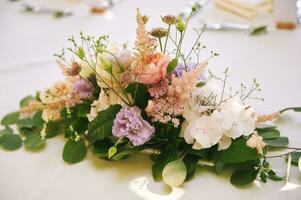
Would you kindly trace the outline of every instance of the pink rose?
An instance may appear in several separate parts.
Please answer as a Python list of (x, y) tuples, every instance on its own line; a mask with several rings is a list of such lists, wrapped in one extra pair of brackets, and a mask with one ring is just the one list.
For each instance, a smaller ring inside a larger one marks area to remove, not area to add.
[(142, 69), (138, 67), (138, 71), (140, 71), (140, 73), (138, 73), (139, 81), (140, 83), (147, 84), (153, 84), (158, 82), (164, 78), (167, 72), (167, 67), (169, 63), (169, 57), (166, 55), (158, 54), (154, 54), (147, 58), (148, 60), (147, 64), (146, 66), (142, 66)]

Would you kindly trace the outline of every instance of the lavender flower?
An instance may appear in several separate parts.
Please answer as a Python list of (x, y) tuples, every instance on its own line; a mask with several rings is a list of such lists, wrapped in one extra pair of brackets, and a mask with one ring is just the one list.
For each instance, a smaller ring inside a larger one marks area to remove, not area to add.
[(143, 144), (151, 139), (151, 137), (155, 131), (155, 128), (152, 126), (146, 121), (142, 119), (141, 114), (141, 110), (137, 107), (131, 107), (129, 108), (122, 108), (118, 113), (115, 120), (114, 119), (114, 124), (112, 130), (113, 135), (120, 138), (121, 137), (127, 137), (132, 143), (135, 146), (143, 145)]
[(87, 82), (86, 80), (82, 79), (80, 79), (73, 83), (72, 88), (72, 90), (78, 92), (80, 96), (80, 98), (84, 99), (86, 98), (90, 98), (92, 96), (92, 92), (93, 90), (92, 85)]
[[(187, 71), (188, 72), (192, 69), (194, 69), (197, 65), (196, 63), (190, 62), (191, 63), (186, 63), (186, 68), (185, 65), (183, 63), (179, 63), (176, 68), (174, 72), (174, 73), (176, 76), (177, 77), (182, 77), (183, 71)], [(198, 81), (203, 82), (207, 82), (209, 77), (209, 73), (208, 70), (204, 69), (198, 78)]]

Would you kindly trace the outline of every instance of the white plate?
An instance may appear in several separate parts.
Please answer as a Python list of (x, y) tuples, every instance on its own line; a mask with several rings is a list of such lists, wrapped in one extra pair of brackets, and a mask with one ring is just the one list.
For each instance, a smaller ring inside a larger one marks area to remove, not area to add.
[[(167, 188), (162, 182), (156, 183), (151, 178), (151, 162), (145, 155), (137, 155), (121, 162), (110, 162), (99, 159), (89, 154), (85, 160), (75, 165), (66, 165), (61, 158), (64, 142), (63, 137), (58, 137), (47, 141), (47, 147), (43, 151), (34, 153), (22, 149), (12, 152), (6, 152), (0, 149), (0, 200), (42, 200), (65, 199), (79, 200), (86, 199), (126, 199), (165, 200), (188, 199), (192, 200), (207, 199), (229, 199), (233, 200), (250, 199), (262, 200), (269, 199), (277, 200), (284, 199), (290, 199), (295, 200), (300, 199), (301, 189), (300, 173), (296, 167), (292, 167), (290, 182), (285, 186), (284, 182), (270, 182), (266, 184), (256, 182), (248, 187), (239, 189), (232, 186), (229, 181), (229, 174), (225, 173), (221, 175), (215, 174), (214, 170), (207, 168), (199, 168), (193, 180), (184, 184), (182, 188)], [(45, 59), (16, 65), (0, 70), (0, 107), (0, 116), (17, 108), (19, 99), (23, 96), (34, 92), (38, 89), (42, 89), (55, 81), (63, 78), (58, 67), (54, 61)], [(280, 128), (288, 133), (300, 144), (300, 120), (292, 125), (286, 120), (282, 120)], [(283, 159), (273, 159), (271, 163), (283, 174), (285, 170), (285, 163)], [(293, 113), (293, 119), (299, 119)], [(298, 135), (293, 135), (298, 131)]]

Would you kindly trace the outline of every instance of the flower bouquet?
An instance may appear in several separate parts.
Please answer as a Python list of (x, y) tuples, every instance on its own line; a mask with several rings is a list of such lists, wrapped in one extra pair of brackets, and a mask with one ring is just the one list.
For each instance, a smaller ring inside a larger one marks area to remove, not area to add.
[[(270, 166), (267, 160), (269, 148), (287, 148), (289, 138), (281, 136), (278, 130), (270, 122), (280, 117), (282, 112), (289, 110), (300, 112), (300, 107), (288, 108), (270, 115), (258, 116), (246, 101), (251, 98), (258, 98), (253, 96), (254, 92), (261, 91), (256, 79), (250, 88), (242, 84), (240, 90), (236, 92), (227, 86), (228, 71), (226, 69), (222, 78), (215, 75), (208, 69), (209, 61), (219, 54), (214, 52), (206, 59), (200, 62), (200, 53), (206, 49), (199, 40), (206, 29), (196, 30), (197, 36), (189, 52), (184, 55), (182, 48), (190, 16), (185, 21), (172, 15), (163, 16), (162, 20), (167, 28), (155, 28), (148, 32), (145, 27), (148, 20), (137, 8), (137, 27), (135, 44), (133, 48), (111, 42), (107, 36), (94, 37), (80, 34), (80, 42), (76, 42), (75, 38), (70, 38), (71, 48), (63, 49), (60, 54), (56, 54), (58, 64), (66, 78), (41, 92), (23, 98), (20, 103), (20, 110), (4, 116), (1, 123), (4, 127), (0, 132), (0, 146), (9, 150), (18, 149), (24, 143), (25, 148), (29, 150), (41, 149), (45, 146), (46, 140), (63, 133), (66, 140), (62, 156), (65, 162), (72, 164), (83, 160), (89, 150), (97, 157), (112, 161), (118, 161), (136, 153), (148, 154), (153, 161), (152, 173), (155, 180), (163, 179), (165, 183), (176, 188), (193, 177), (196, 167), (204, 165), (214, 167), (218, 173), (224, 169), (232, 169), (233, 173), (230, 179), (232, 184), (238, 186), (252, 183), (257, 178), (264, 182), (268, 179), (282, 180), (286, 177), (279, 176)], [(288, 155), (295, 164), (301, 155), (297, 148), (290, 154), (284, 154), (279, 156)], [(13, 134), (16, 130), (21, 134)]]

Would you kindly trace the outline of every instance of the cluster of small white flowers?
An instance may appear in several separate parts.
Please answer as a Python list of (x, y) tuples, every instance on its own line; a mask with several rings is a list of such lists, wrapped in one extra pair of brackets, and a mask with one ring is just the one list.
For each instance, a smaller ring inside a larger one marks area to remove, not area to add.
[(218, 149), (221, 150), (227, 149), (231, 144), (233, 139), (235, 139), (243, 135), (249, 136), (254, 132), (256, 124), (256, 117), (251, 107), (244, 105), (238, 100), (236, 98), (232, 98), (227, 101), (219, 105), (212, 113), (208, 114), (203, 113), (204, 109), (202, 107), (199, 102), (195, 101), (193, 106), (193, 100), (186, 108), (186, 112), (184, 112), (184, 116), (186, 120), (186, 126), (183, 127), (183, 131), (184, 137), (187, 143), (192, 144), (194, 149), (198, 149), (209, 148), (214, 145), (218, 144)]

